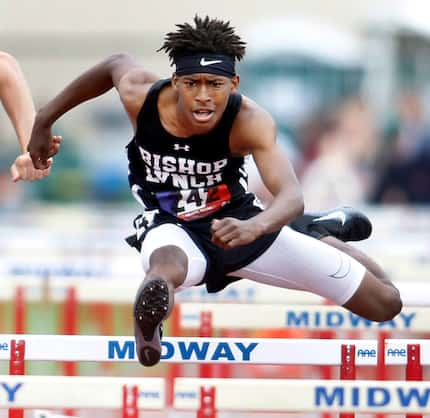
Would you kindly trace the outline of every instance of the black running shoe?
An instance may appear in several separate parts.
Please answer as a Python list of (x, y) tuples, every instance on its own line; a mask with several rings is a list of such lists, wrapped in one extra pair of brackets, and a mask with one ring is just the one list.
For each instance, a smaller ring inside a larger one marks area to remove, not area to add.
[(145, 366), (152, 366), (158, 363), (161, 357), (161, 349), (162, 321), (169, 315), (174, 303), (173, 289), (170, 288), (165, 280), (160, 278), (154, 278), (143, 282), (137, 293), (134, 305), (134, 327), (136, 346), (136, 351), (139, 362)]
[(332, 236), (344, 242), (351, 241), (360, 241), (366, 239), (371, 235), (372, 229), (372, 225), (369, 219), (361, 212), (350, 207), (340, 207), (328, 211), (313, 213), (306, 213), (302, 216), (294, 220), (289, 226), (295, 230), (318, 239), (328, 236)]

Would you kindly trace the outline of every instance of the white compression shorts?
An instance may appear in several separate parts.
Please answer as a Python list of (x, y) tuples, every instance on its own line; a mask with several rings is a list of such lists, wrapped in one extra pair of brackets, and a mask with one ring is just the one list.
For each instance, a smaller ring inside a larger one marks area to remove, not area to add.
[(141, 248), (141, 258), (144, 271), (147, 272), (149, 268), (149, 260), (152, 253), (156, 249), (164, 246), (173, 245), (182, 249), (188, 257), (188, 268), (186, 277), (184, 282), (176, 291), (197, 285), (203, 280), (208, 263), (203, 253), (185, 230), (176, 224), (166, 223), (149, 230), (146, 235)]
[[(364, 276), (366, 270), (364, 266), (348, 255), (320, 241), (297, 232), (288, 227), (284, 227), (272, 245), (261, 255), (248, 265), (236, 271), (229, 273), (229, 275), (248, 279), (258, 282), (282, 288), (296, 289), (311, 292), (328, 299), (339, 305), (345, 304), (353, 295), (358, 288)], [(142, 244), (142, 262), (145, 273), (149, 267), (149, 257), (154, 250), (162, 246), (171, 245), (177, 246), (185, 252), (188, 258), (188, 269), (185, 281), (177, 290), (181, 290), (198, 284), (203, 280), (207, 266), (207, 260), (203, 253), (185, 230), (176, 224), (162, 224), (149, 230)]]

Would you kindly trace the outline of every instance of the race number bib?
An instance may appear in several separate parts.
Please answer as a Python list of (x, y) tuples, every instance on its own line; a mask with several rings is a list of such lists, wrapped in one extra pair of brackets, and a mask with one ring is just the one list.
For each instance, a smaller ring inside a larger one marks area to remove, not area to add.
[(206, 188), (200, 188), (156, 193), (156, 196), (162, 209), (181, 219), (188, 220), (197, 219), (211, 214), (217, 211), (231, 200), (231, 196), (230, 192), (225, 184)]

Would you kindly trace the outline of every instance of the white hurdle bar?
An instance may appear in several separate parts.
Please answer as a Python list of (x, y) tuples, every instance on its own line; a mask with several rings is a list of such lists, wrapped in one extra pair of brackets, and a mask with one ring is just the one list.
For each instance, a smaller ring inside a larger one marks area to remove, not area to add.
[[(298, 380), (260, 379), (256, 380), (240, 379), (208, 379), (176, 378), (174, 388), (174, 408), (180, 410), (198, 410), (203, 406), (201, 400), (201, 387), (214, 387), (213, 406), (219, 410), (276, 412), (284, 411), (295, 412), (336, 412), (391, 413), (430, 413), (430, 382), (374, 381)], [(124, 386), (138, 386), (137, 409), (155, 410), (164, 408), (164, 386), (162, 378), (133, 378), (37, 376), (0, 376), (0, 408), (100, 408), (119, 409), (123, 407), (122, 392)]]
[[(13, 300), (17, 287), (20, 286), (26, 289), (26, 299), (34, 301), (40, 301), (46, 298), (53, 301), (60, 302), (65, 301), (67, 290), (71, 287), (75, 288), (78, 301), (82, 303), (96, 303), (100, 302), (124, 304), (133, 303), (137, 288), (140, 284), (140, 279), (103, 277), (77, 277), (69, 278), (52, 276), (47, 279), (36, 276), (30, 276), (18, 277), (2, 277), (0, 284), (0, 301)], [(287, 289), (282, 289), (246, 280), (242, 280), (232, 284), (222, 291), (217, 293), (208, 293), (203, 285), (184, 290), (176, 295), (177, 302), (242, 303), (305, 305), (320, 305), (327, 302), (325, 298), (306, 292)], [(400, 292), (404, 306), (430, 306), (430, 284), (423, 282), (413, 282), (407, 281), (395, 283)]]
[[(291, 339), (245, 338), (164, 337), (162, 343), (162, 362), (173, 363), (217, 363), (287, 365), (341, 365), (341, 345), (355, 345), (355, 364), (370, 366), (377, 364), (378, 354), (378, 340), (323, 339)], [(70, 361), (133, 362), (137, 361), (134, 338), (130, 336), (100, 336), (30, 335), (0, 334), (0, 360), (11, 360), (11, 341), (25, 341), (25, 360), (48, 361)], [(390, 365), (407, 365), (407, 345), (420, 345), (420, 361), (423, 366), (430, 365), (430, 340), (422, 339), (386, 339), (384, 348), (385, 364)]]
[[(210, 363), (291, 365), (295, 364), (310, 365), (341, 365), (341, 345), (354, 345), (356, 353), (355, 365), (377, 365), (377, 340), (355, 340), (329, 339), (325, 340), (311, 339), (275, 339), (253, 338), (209, 338), (193, 337), (185, 338), (165, 337), (162, 342), (162, 354), (161, 361), (171, 363)], [(112, 362), (133, 362), (137, 361), (134, 338), (126, 336), (94, 336), (34, 335), (1, 334), (0, 339), (0, 360), (9, 360), (12, 354), (11, 341), (25, 341), (25, 360), (52, 361), (89, 361)]]
[[(205, 407), (205, 401), (216, 410), (241, 411), (278, 412), (284, 411), (293, 412), (351, 412), (374, 413), (430, 413), (430, 382), (374, 381), (324, 380), (236, 379), (208, 379), (176, 378), (174, 388), (174, 405), (175, 409), (194, 410)], [(201, 396), (201, 388), (205, 388), (207, 394), (209, 388), (214, 388), (214, 398), (208, 402), (208, 396)]]
[(396, 331), (400, 330), (417, 331), (430, 331), (430, 307), (404, 307), (400, 314), (392, 320), (380, 323), (370, 321), (352, 313), (341, 307), (335, 306), (308, 306), (298, 305), (292, 306), (270, 305), (236, 304), (207, 303), (203, 304), (195, 303), (182, 303), (179, 307), (179, 322), (182, 328), (191, 329), (200, 329), (202, 312), (211, 312), (211, 324), (214, 329), (239, 329), (243, 330), (260, 329), (284, 329), (288, 328), (314, 330), (365, 330)]
[(163, 378), (128, 378), (106, 377), (75, 377), (53, 376), (7, 376), (0, 376), (0, 408), (50, 408), (54, 409), (69, 408), (95, 408), (122, 409), (124, 405), (123, 398), (123, 387), (137, 387), (137, 409), (159, 410), (165, 408), (165, 382)]

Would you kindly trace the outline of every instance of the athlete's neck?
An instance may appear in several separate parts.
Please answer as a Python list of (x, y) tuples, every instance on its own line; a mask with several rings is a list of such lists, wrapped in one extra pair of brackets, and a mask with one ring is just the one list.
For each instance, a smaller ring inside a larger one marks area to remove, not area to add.
[(181, 116), (178, 115), (177, 108), (177, 101), (171, 89), (165, 87), (160, 93), (158, 101), (158, 110), (160, 121), (164, 129), (169, 133), (174, 136), (181, 138), (186, 138), (192, 136), (194, 133), (183, 123), (181, 123)]

